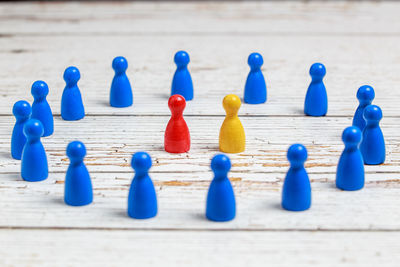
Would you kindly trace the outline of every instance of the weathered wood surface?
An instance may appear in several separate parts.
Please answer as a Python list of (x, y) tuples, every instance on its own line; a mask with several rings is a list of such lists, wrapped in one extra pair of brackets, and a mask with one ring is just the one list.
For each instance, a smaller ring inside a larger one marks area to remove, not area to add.
[[(241, 114), (254, 115), (276, 115), (303, 116), (304, 99), (310, 80), (308, 72), (312, 62), (321, 61), (326, 65), (327, 74), (324, 80), (327, 88), (329, 101), (328, 116), (352, 116), (357, 106), (356, 91), (362, 84), (369, 84), (376, 89), (375, 103), (381, 106), (385, 116), (398, 116), (400, 109), (397, 104), (400, 97), (399, 83), (400, 61), (397, 55), (400, 54), (400, 36), (383, 37), (378, 35), (364, 36), (329, 36), (322, 38), (318, 36), (268, 36), (264, 35), (252, 36), (191, 36), (184, 40), (182, 36), (79, 36), (22, 36), (0, 37), (0, 50), (8, 56), (1, 58), (0, 67), (5, 70), (0, 73), (3, 90), (0, 99), (6, 104), (0, 106), (0, 114), (10, 114), (13, 102), (22, 99), (31, 100), (30, 89), (33, 82), (40, 78), (48, 83), (50, 90), (48, 98), (55, 114), (60, 114), (60, 101), (65, 84), (62, 77), (65, 68), (70, 65), (76, 65), (80, 70), (82, 78), (79, 83), (87, 113), (101, 115), (168, 115), (169, 111), (166, 102), (170, 93), (172, 77), (176, 67), (173, 61), (173, 54), (180, 49), (185, 49), (190, 53), (191, 61), (189, 65), (194, 83), (195, 101), (188, 103), (185, 115), (224, 115), (221, 102), (225, 95), (234, 93), (242, 97), (246, 78), (249, 71), (247, 56), (255, 50), (263, 55), (265, 61), (263, 69), (268, 89), (268, 105), (242, 105)], [(132, 83), (134, 96), (134, 106), (126, 109), (115, 109), (108, 106), (110, 86), (114, 73), (111, 67), (112, 58), (117, 55), (124, 55), (129, 62), (128, 75)]]
[[(163, 148), (164, 133), (169, 117), (165, 116), (87, 116), (82, 121), (70, 122), (64, 121), (58, 116), (55, 120), (55, 134), (48, 138), (42, 138), (49, 157), (49, 167), (52, 172), (64, 172), (69, 162), (65, 154), (65, 148), (69, 141), (80, 140), (86, 144), (88, 148), (86, 163), (91, 171), (102, 172), (131, 172), (130, 162), (132, 153), (141, 150), (148, 151), (153, 157), (155, 162), (152, 171), (159, 172), (178, 172), (209, 171), (210, 158), (218, 152), (218, 139), (220, 127), (223, 121), (223, 117), (188, 116), (186, 120), (190, 130), (192, 143), (190, 152), (176, 155), (165, 152)], [(309, 172), (334, 173), (340, 155), (343, 149), (341, 138), (342, 130), (351, 124), (351, 118), (343, 117), (334, 118), (296, 117), (243, 117), (241, 120), (246, 130), (247, 148), (243, 153), (230, 155), (235, 171), (240, 172), (286, 172), (288, 164), (286, 157), (287, 148), (294, 143), (301, 143), (307, 146), (309, 154), (309, 158), (306, 164)], [(382, 129), (385, 135), (387, 144), (387, 159), (385, 164), (377, 166), (366, 166), (367, 172), (397, 172), (400, 159), (400, 147), (397, 141), (400, 137), (400, 133), (396, 127), (398, 118), (385, 118), (382, 122)], [(12, 130), (13, 120), (12, 116), (2, 116), (4, 122), (0, 122), (0, 144), (4, 151), (1, 156), (0, 172), (13, 173), (19, 172), (20, 162), (12, 159), (9, 154), (10, 146), (10, 134)]]
[(21, 4), (17, 6), (12, 4), (3, 4), (0, 8), (0, 31), (5, 34), (43, 34), (47, 35), (60, 34), (100, 34), (109, 35), (134, 33), (144, 35), (176, 34), (186, 36), (207, 34), (224, 35), (252, 35), (267, 34), (290, 35), (307, 34), (323, 36), (331, 33), (336, 34), (361, 35), (365, 34), (396, 35), (400, 33), (400, 27), (398, 19), (399, 6), (395, 3), (378, 1), (363, 3), (348, 1), (335, 1), (327, 3), (317, 1), (308, 3), (297, 1), (287, 1), (277, 4), (273, 2), (232, 2), (216, 3), (203, 2), (174, 4), (170, 2), (130, 3), (104, 3), (100, 5), (96, 3), (55, 3), (51, 5), (45, 4)]
[[(95, 230), (88, 231), (76, 230), (24, 230), (16, 231), (0, 230), (0, 238), (7, 244), (8, 250), (0, 250), (0, 263), (4, 266), (13, 266), (16, 261), (25, 266), (125, 266), (134, 264), (141, 266), (239, 266), (260, 266), (260, 264), (278, 266), (322, 266), (326, 267), (349, 266), (394, 266), (393, 262), (399, 262), (399, 232), (286, 232), (282, 231), (272, 232), (252, 232), (246, 231), (234, 232), (214, 231), (210, 232), (198, 231), (147, 231)], [(46, 254), (42, 251), (46, 247)]]
[[(166, 266), (261, 266), (399, 266), (400, 197), (399, 92), (400, 76), (400, 2), (286, 2), (210, 2), (170, 3), (151, 2), (97, 3), (0, 3), (0, 248), (0, 266), (119, 266), (128, 264)], [(230, 223), (213, 223), (204, 218), (205, 198), (212, 174), (209, 168), (210, 159), (218, 150), (218, 133), (224, 114), (221, 102), (225, 94), (234, 93), (242, 96), (248, 70), (247, 55), (258, 50), (264, 57), (263, 71), (268, 85), (268, 103), (255, 106), (243, 104), (239, 114), (246, 131), (246, 152), (230, 156), (232, 161), (230, 176), (237, 198), (237, 218)], [(376, 90), (375, 103), (382, 107), (384, 118), (381, 123), (387, 145), (387, 161), (382, 166), (366, 166), (366, 186), (357, 192), (343, 192), (334, 187), (336, 165), (343, 147), (340, 133), (350, 124), (357, 104), (356, 91), (363, 84), (371, 84)], [(19, 176), (20, 163), (10, 158), (10, 138), (14, 119), (11, 113), (13, 102), (22, 99), (31, 101), (30, 86), (37, 79), (45, 80), (51, 89), (48, 98), (55, 115), (55, 134), (43, 140), (48, 155), (50, 174), (46, 182), (24, 183)], [(163, 135), (170, 113), (166, 104), (174, 71), (173, 54), (180, 49), (186, 49), (191, 55), (190, 68), (195, 88), (195, 100), (188, 103), (184, 114), (191, 131), (192, 147), (189, 153), (174, 156), (163, 151)], [(306, 166), (312, 182), (313, 204), (309, 211), (297, 213), (287, 212), (280, 208), (281, 187), (288, 166), (286, 151), (289, 145), (296, 142), (304, 143), (310, 153)], [(139, 150), (149, 151), (153, 159), (151, 173), (158, 195), (159, 215), (151, 220), (132, 220), (126, 216), (127, 195), (133, 172), (130, 166), (131, 154)], [(63, 202), (64, 177), (68, 162), (64, 148), (71, 140), (81, 140), (87, 145), (86, 163), (93, 179), (94, 203), (85, 207), (68, 207)], [(60, 119), (60, 101), (64, 84), (61, 74), (68, 65), (77, 65), (82, 75), (80, 86), (87, 114), (83, 121), (67, 122)], [(327, 66), (326, 84), (329, 98), (328, 116), (323, 118), (304, 117), (302, 112), (305, 93), (310, 80), (307, 69), (318, 60)], [(111, 61), (117, 55), (124, 55), (129, 61), (128, 74), (134, 89), (134, 107), (115, 110), (108, 106), (109, 87), (113, 76)]]
[(396, 211), (400, 203), (399, 174), (386, 174), (384, 181), (381, 174), (368, 174), (366, 178), (367, 182), (364, 190), (353, 192), (339, 191), (334, 184), (334, 176), (326, 174), (312, 174), (313, 202), (312, 207), (309, 211), (296, 213), (282, 210), (280, 206), (282, 181), (285, 175), (281, 173), (272, 173), (256, 174), (248, 173), (238, 174), (233, 172), (230, 176), (235, 192), (237, 204), (237, 217), (233, 221), (226, 223), (216, 223), (205, 220), (205, 200), (209, 184), (212, 178), (212, 173), (163, 173), (152, 174), (158, 197), (159, 213), (155, 218), (148, 220), (132, 220), (126, 214), (128, 190), (133, 174), (129, 173), (91, 173), (94, 190), (94, 203), (84, 207), (71, 207), (63, 204), (64, 174), (52, 174), (46, 181), (39, 183), (22, 183), (18, 174), (4, 176), (0, 185), (0, 228), (27, 228), (104, 229), (130, 229), (169, 230), (179, 231), (183, 229), (202, 230), (218, 229), (223, 230), (262, 230), (266, 231), (281, 230), (324, 230), (337, 231), (344, 230), (367, 231), (400, 230), (400, 214)]

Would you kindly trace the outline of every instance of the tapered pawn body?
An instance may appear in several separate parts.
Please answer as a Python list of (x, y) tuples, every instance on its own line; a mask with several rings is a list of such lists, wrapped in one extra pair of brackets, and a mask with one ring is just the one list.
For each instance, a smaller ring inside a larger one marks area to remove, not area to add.
[(13, 107), (13, 113), (16, 119), (12, 134), (11, 143), (11, 154), (14, 159), (21, 160), (22, 152), (26, 142), (26, 137), (23, 131), (24, 125), (29, 119), (31, 115), (31, 108), (30, 104), (26, 101), (21, 100), (16, 102)]
[(32, 113), (31, 118), (40, 120), (44, 128), (44, 132), (43, 137), (49, 136), (53, 134), (54, 128), (54, 121), (52, 111), (46, 99), (49, 92), (48, 85), (43, 81), (37, 81), (32, 84), (31, 92), (34, 98), (34, 101), (32, 105)]
[(150, 156), (144, 152), (138, 152), (133, 155), (131, 163), (132, 167), (135, 171), (135, 175), (132, 181), (129, 192), (128, 201), (128, 215), (133, 218), (138, 219), (147, 219), (156, 216), (157, 212), (157, 199), (155, 189), (152, 181), (148, 173), (149, 170), (152, 164)]
[(221, 127), (219, 137), (219, 148), (221, 152), (230, 153), (239, 153), (245, 151), (245, 134), (243, 126), (238, 116), (238, 111), (241, 105), (240, 99), (237, 95), (231, 94), (224, 97), (223, 102), (223, 106), (226, 112), (226, 116), (224, 121)]
[(378, 106), (374, 105), (370, 105), (365, 108), (363, 115), (366, 122), (366, 125), (363, 131), (363, 135), (362, 140), (360, 147), (361, 152), (363, 156), (364, 163), (368, 165), (378, 165), (384, 163), (386, 154), (384, 137), (378, 122), (382, 119), (382, 111)]
[(174, 55), (174, 60), (177, 66), (177, 68), (173, 77), (172, 85), (171, 90), (171, 95), (175, 95), (178, 94), (184, 97), (187, 102), (193, 99), (193, 85), (191, 76), (187, 66), (190, 60), (188, 53), (184, 51), (179, 51)]
[(290, 163), (290, 167), (285, 178), (283, 186), (282, 195), (282, 207), (287, 210), (294, 211), (301, 211), (309, 209), (311, 205), (311, 187), (308, 175), (304, 167), (304, 163), (307, 158), (307, 150), (303, 145), (299, 144), (293, 144), (289, 149), (287, 153), (287, 157)]
[(27, 140), (22, 153), (21, 166), (21, 177), (26, 181), (34, 182), (39, 181), (45, 180), (48, 176), (48, 166), (47, 157), (43, 146), (39, 138), (43, 135), (44, 131), (42, 123), (38, 120), (34, 119), (30, 119), (25, 123), (24, 128), (24, 133), (27, 139)]
[(336, 186), (343, 190), (351, 191), (358, 190), (364, 187), (364, 164), (362, 155), (359, 149), (359, 145), (362, 138), (362, 134), (359, 128), (355, 126), (347, 127), (343, 132), (342, 139), (345, 145), (344, 151), (342, 153), (338, 165), (336, 175)]
[(314, 63), (311, 67), (309, 72), (311, 76), (312, 80), (308, 88), (305, 100), (304, 111), (305, 114), (311, 116), (325, 116), (327, 112), (328, 108), (328, 103), (327, 94), (325, 86), (323, 82), (323, 78), (326, 74), (326, 70), (323, 64), (319, 63)]
[(229, 178), (228, 180), (227, 174), (231, 168), (231, 164), (229, 158), (222, 154), (214, 156), (211, 162), (211, 168), (214, 173), (214, 177), (210, 185), (207, 197), (206, 208), (206, 216), (209, 220), (216, 221), (228, 221), (232, 220), (235, 216), (236, 212), (236, 206), (234, 192), (231, 184)]
[(132, 106), (133, 102), (133, 97), (131, 85), (129, 80), (126, 74), (126, 70), (128, 66), (127, 60), (123, 57), (115, 57), (112, 63), (112, 66), (115, 72), (115, 75), (112, 82), (110, 93), (110, 105), (113, 107), (117, 107), (119, 108)]
[(64, 73), (64, 79), (66, 83), (66, 86), (64, 90), (62, 95), (61, 108), (61, 117), (65, 120), (71, 121), (75, 120), (79, 120), (84, 118), (85, 114), (84, 107), (81, 94), (77, 84), (80, 78), (80, 74), (79, 70), (75, 67), (71, 66), (66, 69)]
[(359, 101), (359, 105), (357, 108), (353, 118), (353, 122), (352, 125), (358, 127), (360, 130), (362, 132), (366, 124), (365, 120), (363, 116), (364, 109), (369, 105), (370, 105), (375, 96), (374, 90), (371, 86), (367, 85), (364, 85), (359, 88), (357, 92), (357, 97)]
[(67, 146), (66, 153), (70, 160), (70, 164), (67, 171), (65, 181), (64, 200), (66, 204), (73, 206), (81, 206), (89, 204), (93, 201), (93, 192), (91, 180), (89, 173), (83, 161), (86, 154), (86, 149), (83, 143), (77, 141), (73, 141)]
[(248, 59), (248, 63), (251, 69), (248, 75), (246, 82), (244, 94), (244, 102), (250, 104), (258, 104), (266, 102), (267, 98), (267, 90), (265, 80), (263, 74), (261, 70), (261, 66), (263, 65), (263, 60), (262, 56), (258, 53), (251, 53)]
[(183, 111), (186, 105), (184, 97), (180, 95), (174, 95), (169, 98), (168, 105), (171, 111), (172, 116), (168, 123), (165, 131), (164, 142), (164, 147), (166, 152), (173, 153), (182, 153), (186, 152), (190, 150), (190, 135), (188, 127), (183, 117)]

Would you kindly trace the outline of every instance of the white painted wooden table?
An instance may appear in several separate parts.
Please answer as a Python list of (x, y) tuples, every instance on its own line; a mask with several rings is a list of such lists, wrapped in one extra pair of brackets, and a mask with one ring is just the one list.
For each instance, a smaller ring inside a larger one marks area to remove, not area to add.
[[(0, 266), (342, 266), (400, 266), (400, 148), (399, 144), (400, 58), (400, 3), (392, 2), (251, 2), (125, 3), (0, 3)], [(218, 133), (224, 114), (221, 102), (224, 94), (235, 93), (241, 96), (248, 71), (247, 55), (258, 50), (264, 57), (264, 71), (268, 88), (268, 103), (256, 106), (242, 105), (240, 115), (246, 131), (247, 145), (246, 152), (231, 156), (233, 166), (230, 175), (237, 198), (237, 218), (230, 223), (214, 223), (204, 219), (205, 197), (212, 174), (209, 168), (210, 159), (218, 150)], [(377, 93), (374, 103), (381, 106), (384, 116), (381, 124), (387, 143), (387, 160), (383, 166), (366, 166), (366, 187), (359, 192), (342, 192), (334, 187), (336, 165), (343, 146), (340, 138), (342, 130), (350, 125), (357, 103), (355, 92), (363, 83), (373, 85)], [(48, 99), (55, 115), (55, 134), (43, 140), (48, 155), (50, 174), (46, 181), (35, 183), (23, 182), (19, 175), (20, 162), (10, 158), (10, 138), (14, 120), (11, 111), (14, 102), (21, 99), (32, 101), (30, 86), (37, 79), (44, 79), (51, 87)], [(173, 55), (179, 49), (187, 50), (191, 57), (190, 67), (195, 87), (195, 100), (187, 104), (185, 113), (192, 137), (191, 153), (177, 155), (168, 154), (162, 150), (164, 129), (169, 118), (167, 103), (174, 68)], [(289, 144), (302, 142), (310, 152), (307, 166), (313, 189), (313, 205), (309, 211), (297, 213), (287, 212), (280, 208), (281, 186), (288, 166), (286, 151)], [(149, 151), (154, 162), (151, 174), (158, 194), (159, 215), (151, 220), (133, 220), (126, 216), (128, 188), (134, 173), (130, 167), (131, 154), (139, 150)], [(89, 150), (86, 161), (94, 187), (94, 203), (84, 207), (68, 207), (63, 202), (64, 177), (68, 162), (65, 152), (66, 143), (77, 139), (83, 141)], [(318, 60), (327, 66), (326, 84), (329, 100), (328, 116), (321, 118), (304, 117), (302, 111), (304, 98), (309, 81), (308, 68)], [(80, 68), (82, 77), (79, 83), (87, 112), (83, 121), (67, 122), (60, 119), (60, 101), (64, 83), (61, 74), (69, 64)], [(128, 73), (134, 89), (134, 106), (125, 110), (108, 107), (109, 88), (113, 75), (110, 62), (117, 55), (124, 55), (129, 61)]]

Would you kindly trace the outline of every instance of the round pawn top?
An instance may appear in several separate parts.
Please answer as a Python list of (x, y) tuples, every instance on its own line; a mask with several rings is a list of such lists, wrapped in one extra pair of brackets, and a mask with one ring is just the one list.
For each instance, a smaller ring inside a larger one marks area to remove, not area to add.
[(325, 76), (326, 72), (325, 66), (321, 63), (314, 63), (311, 67), (309, 72), (312, 78), (315, 79), (321, 79)]
[(121, 73), (125, 72), (128, 67), (128, 63), (126, 59), (124, 57), (120, 56), (119, 57), (115, 57), (112, 63), (112, 67), (115, 71), (117, 73)]
[(360, 87), (357, 92), (357, 99), (361, 102), (367, 102), (369, 103), (374, 99), (375, 95), (374, 89), (370, 86), (368, 85), (364, 85)]
[(131, 165), (133, 169), (137, 172), (147, 172), (150, 168), (152, 166), (152, 162), (151, 158), (149, 154), (145, 152), (136, 152), (133, 156), (132, 158)]
[(237, 95), (233, 94), (228, 94), (230, 95), (226, 95), (223, 100), (223, 106), (225, 110), (228, 114), (233, 114), (237, 113), (241, 105), (241, 101), (240, 99)]
[(44, 98), (48, 95), (49, 91), (48, 85), (43, 81), (39, 81), (41, 80), (37, 81), (36, 81), (32, 84), (31, 91), (32, 94), (35, 99), (40, 99)]
[(303, 145), (299, 144), (294, 144), (290, 146), (287, 153), (287, 158), (292, 165), (299, 165), (304, 163), (304, 162), (307, 158), (307, 151), (305, 147)]
[(15, 103), (13, 107), (13, 113), (16, 118), (28, 118), (31, 113), (31, 108), (30, 104), (27, 101), (21, 100)]
[(69, 66), (65, 71), (63, 77), (65, 81), (68, 85), (74, 85), (79, 81), (80, 77), (80, 73), (78, 69), (79, 68), (77, 68), (73, 66)]
[(35, 119), (31, 119), (27, 121), (24, 126), (23, 131), (26, 137), (38, 138), (44, 135), (44, 128), (42, 124), (39, 120)]
[(66, 151), (67, 156), (71, 159), (75, 159), (80, 160), (84, 158), (86, 154), (86, 150), (85, 146), (82, 142), (78, 141), (73, 141), (68, 144)]
[(354, 126), (349, 126), (351, 127), (348, 127), (344, 130), (342, 135), (342, 139), (345, 144), (355, 144), (355, 145), (359, 144), (362, 138), (362, 134), (359, 128)]
[(177, 94), (170, 96), (168, 103), (169, 108), (173, 114), (178, 113), (182, 113), (186, 105), (186, 103), (185, 98), (181, 95)]
[(178, 67), (183, 67), (187, 65), (190, 61), (190, 58), (188, 53), (184, 51), (177, 51), (174, 57), (174, 61)]
[(261, 67), (262, 66), (264, 62), (263, 61), (263, 57), (258, 53), (251, 53), (248, 58), (248, 62), (249, 66), (253, 69), (257, 69)]
[(225, 175), (231, 168), (231, 164), (230, 160), (226, 155), (222, 154), (216, 154), (212, 159), (211, 164), (211, 168), (215, 174), (223, 174)]
[(381, 120), (383, 115), (382, 116), (382, 111), (379, 106), (373, 105), (368, 105), (364, 110), (363, 116), (366, 121), (379, 121)]

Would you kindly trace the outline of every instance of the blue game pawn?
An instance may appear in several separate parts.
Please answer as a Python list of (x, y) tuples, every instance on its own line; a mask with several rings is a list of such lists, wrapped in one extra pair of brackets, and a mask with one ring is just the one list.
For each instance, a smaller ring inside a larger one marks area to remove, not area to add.
[(366, 124), (365, 119), (364, 121), (363, 113), (366, 106), (370, 105), (375, 96), (375, 94), (374, 90), (371, 86), (367, 85), (364, 85), (359, 88), (357, 92), (357, 97), (359, 101), (359, 106), (358, 106), (353, 118), (353, 122), (352, 125), (358, 127), (361, 131), (362, 132)]
[(156, 216), (157, 212), (157, 199), (155, 189), (152, 181), (148, 173), (152, 163), (150, 156), (144, 152), (138, 152), (133, 155), (131, 163), (132, 167), (135, 171), (135, 175), (132, 181), (129, 192), (128, 201), (128, 215), (133, 218), (138, 219), (147, 219)]
[(65, 120), (71, 121), (75, 120), (79, 120), (83, 118), (85, 114), (84, 108), (80, 91), (77, 84), (80, 78), (80, 74), (79, 70), (75, 67), (71, 66), (66, 69), (63, 76), (66, 83), (66, 86), (63, 92), (61, 103), (61, 117)]
[(30, 117), (31, 113), (31, 108), (30, 104), (26, 101), (20, 100), (15, 103), (13, 107), (13, 113), (16, 119), (12, 134), (11, 143), (11, 154), (14, 159), (20, 160), (22, 155), (23, 148), (26, 142), (26, 138), (23, 132), (24, 125)]
[(319, 63), (314, 63), (311, 67), (309, 72), (312, 78), (312, 80), (308, 88), (305, 100), (304, 111), (305, 114), (311, 116), (322, 116), (326, 115), (328, 108), (328, 103), (327, 94), (325, 86), (323, 82), (323, 78), (326, 74), (326, 70), (323, 64)]
[(174, 60), (177, 66), (177, 69), (173, 77), (171, 93), (171, 96), (178, 94), (184, 97), (187, 102), (193, 99), (193, 85), (191, 76), (187, 66), (190, 60), (188, 53), (184, 51), (178, 51), (175, 55)]
[(363, 131), (363, 136), (360, 148), (365, 164), (370, 165), (378, 165), (384, 163), (385, 159), (385, 143), (383, 135), (378, 122), (382, 119), (382, 111), (378, 106), (374, 105), (368, 105), (364, 110), (363, 116), (366, 122), (366, 125)]
[(70, 160), (70, 164), (67, 171), (65, 181), (64, 200), (66, 204), (73, 206), (81, 206), (89, 204), (93, 201), (93, 194), (92, 185), (89, 173), (83, 161), (86, 154), (86, 149), (83, 143), (79, 141), (73, 141), (67, 146), (66, 153)]
[(127, 60), (123, 57), (115, 57), (112, 63), (112, 66), (115, 72), (115, 75), (112, 82), (110, 93), (110, 105), (113, 107), (117, 107), (119, 108), (132, 106), (133, 102), (133, 98), (131, 86), (130, 82), (126, 74), (126, 69), (127, 71), (128, 65)]
[(34, 119), (29, 119), (25, 124), (23, 130), (27, 140), (22, 153), (21, 166), (21, 177), (26, 181), (34, 182), (38, 181), (42, 181), (48, 177), (48, 164), (45, 150), (40, 140), (40, 137), (43, 136), (44, 130), (42, 123), (38, 120)]
[(343, 132), (342, 137), (345, 147), (342, 153), (337, 167), (336, 178), (336, 186), (343, 190), (351, 191), (358, 190), (364, 187), (364, 164), (362, 155), (359, 149), (359, 145), (362, 138), (362, 134), (359, 128), (354, 126), (346, 128)]
[(260, 104), (266, 102), (267, 98), (267, 90), (265, 80), (261, 68), (264, 62), (262, 56), (258, 53), (252, 53), (248, 58), (248, 63), (251, 69), (248, 75), (246, 82), (244, 94), (244, 102), (250, 104)]
[(43, 81), (37, 81), (32, 84), (31, 92), (34, 98), (34, 101), (32, 105), (32, 113), (31, 118), (40, 120), (42, 123), (44, 128), (44, 132), (43, 137), (49, 136), (53, 134), (54, 128), (54, 123), (52, 111), (46, 99), (49, 92), (48, 85)]
[(311, 205), (311, 187), (308, 175), (304, 167), (304, 163), (307, 158), (307, 150), (303, 145), (299, 144), (293, 144), (288, 150), (287, 154), (287, 158), (290, 163), (290, 167), (285, 178), (283, 186), (282, 197), (282, 207), (287, 210), (294, 211), (301, 211), (309, 209)]
[(206, 210), (206, 216), (209, 220), (221, 222), (225, 221), (229, 221), (235, 218), (236, 210), (236, 206), (234, 192), (231, 184), (229, 178), (228, 180), (227, 174), (231, 168), (231, 164), (230, 160), (227, 156), (222, 154), (217, 154), (219, 155), (214, 156), (211, 162), (211, 168), (214, 173), (214, 177), (210, 185), (207, 197)]

